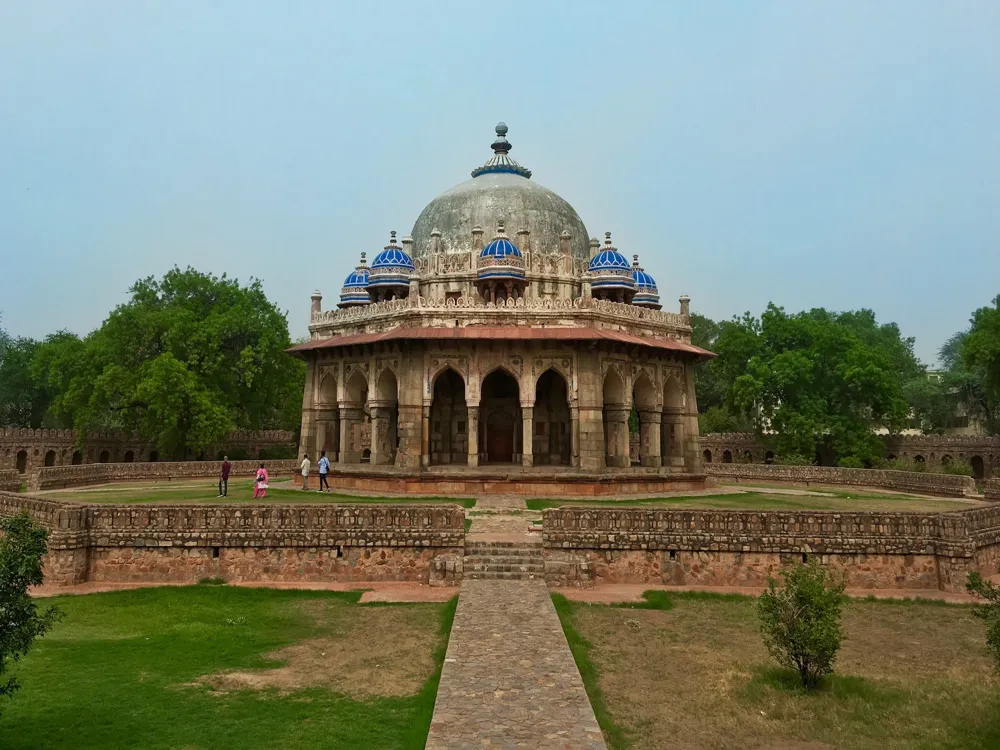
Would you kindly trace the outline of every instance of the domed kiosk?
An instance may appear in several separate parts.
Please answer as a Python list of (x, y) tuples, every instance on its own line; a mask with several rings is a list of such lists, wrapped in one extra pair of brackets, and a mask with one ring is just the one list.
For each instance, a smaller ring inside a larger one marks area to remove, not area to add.
[(490, 158), (468, 180), (429, 202), (400, 246), (393, 237), (368, 268), (363, 261), (344, 283), (339, 309), (323, 311), (320, 293), (313, 294), (309, 341), (290, 350), (308, 362), (300, 450), (314, 459), (322, 449), (335, 461), (331, 483), (377, 490), (524, 492), (532, 494), (613, 494), (704, 487), (693, 381), (694, 365), (712, 354), (690, 344), (689, 298), (681, 296), (679, 312), (661, 312), (658, 289), (651, 276), (615, 248), (608, 232), (602, 248), (569, 203), (532, 180), (532, 172), (511, 158), (506, 124), (499, 123)]

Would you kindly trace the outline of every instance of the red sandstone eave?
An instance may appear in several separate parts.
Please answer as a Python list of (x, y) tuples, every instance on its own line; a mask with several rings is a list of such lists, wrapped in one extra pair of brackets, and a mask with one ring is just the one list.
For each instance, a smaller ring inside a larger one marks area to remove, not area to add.
[(715, 358), (715, 353), (671, 338), (647, 336), (642, 337), (620, 331), (592, 328), (560, 327), (540, 328), (512, 326), (472, 326), (451, 328), (413, 327), (401, 327), (382, 332), (347, 335), (309, 341), (289, 348), (287, 352), (304, 358), (307, 351), (333, 349), (347, 346), (406, 340), (434, 340), (445, 341), (488, 340), (582, 341), (605, 341), (679, 352), (704, 360)]

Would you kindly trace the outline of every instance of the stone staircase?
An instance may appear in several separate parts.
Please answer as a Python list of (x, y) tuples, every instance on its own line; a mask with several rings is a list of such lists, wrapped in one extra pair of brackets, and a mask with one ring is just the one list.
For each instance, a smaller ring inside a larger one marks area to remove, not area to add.
[(475, 540), (466, 538), (462, 569), (464, 578), (469, 579), (521, 580), (544, 579), (544, 568), (543, 547), (541, 541), (497, 541)]

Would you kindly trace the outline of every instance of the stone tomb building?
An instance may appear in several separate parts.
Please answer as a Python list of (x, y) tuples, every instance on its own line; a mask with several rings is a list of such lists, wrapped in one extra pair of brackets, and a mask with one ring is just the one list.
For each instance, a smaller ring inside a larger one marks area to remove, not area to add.
[[(661, 311), (655, 280), (639, 266), (637, 254), (630, 263), (606, 234), (603, 243), (590, 237), (581, 219), (569, 203), (531, 179), (531, 172), (511, 158), (506, 125), (497, 125), (492, 157), (466, 181), (431, 201), (418, 217), (410, 234), (397, 241), (396, 232), (368, 266), (365, 252), (343, 286), (337, 310), (323, 310), (319, 291), (312, 298), (310, 340), (290, 350), (309, 363), (304, 392), (300, 451), (315, 460), (323, 449), (337, 464), (334, 477), (378, 469), (418, 477), (439, 471), (484, 477), (516, 467), (523, 474), (560, 474), (585, 481), (599, 475), (627, 473), (655, 477), (660, 486), (703, 483), (693, 372), (694, 364), (713, 355), (690, 344), (689, 299), (682, 295), (678, 312)], [(638, 454), (630, 457), (630, 418), (639, 435)]]

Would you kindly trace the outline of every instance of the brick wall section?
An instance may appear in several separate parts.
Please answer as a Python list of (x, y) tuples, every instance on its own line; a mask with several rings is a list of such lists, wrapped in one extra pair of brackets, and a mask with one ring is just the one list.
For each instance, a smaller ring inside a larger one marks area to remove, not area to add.
[[(34, 470), (29, 477), (28, 488), (32, 492), (108, 483), (118, 481), (168, 480), (198, 478), (214, 478), (219, 476), (221, 462), (213, 461), (196, 462), (122, 463), (89, 464), (70, 466), (45, 467)], [(264, 461), (271, 477), (286, 476), (294, 473), (300, 463), (294, 459)], [(256, 460), (232, 461), (230, 478), (253, 477), (261, 462)]]
[(231, 581), (327, 581), (402, 580), (452, 586), (459, 581), (445, 569), (437, 570), (433, 564), (435, 557), (460, 558), (464, 544), (464, 509), (455, 505), (404, 504), (350, 505), (210, 505), (158, 506), (69, 504), (23, 494), (0, 493), (0, 516), (26, 512), (51, 531), (45, 568), (47, 584), (68, 585), (85, 581), (140, 581), (193, 583), (204, 577), (221, 577)]
[(984, 485), (984, 496), (987, 501), (996, 502), (1000, 502), (1000, 478), (994, 478), (986, 481)]
[(919, 472), (810, 466), (789, 466), (758, 464), (722, 464), (712, 463), (703, 465), (709, 476), (721, 480), (744, 481), (808, 483), (868, 487), (936, 496), (955, 497), (972, 496), (977, 494), (974, 480), (970, 477)]
[(0, 470), (0, 491), (17, 492), (20, 488), (20, 476), (16, 469), (10, 469), (8, 470)]
[(936, 588), (963, 591), (966, 574), (973, 569), (988, 573), (1000, 550), (1000, 507), (938, 514), (859, 512), (702, 511), (637, 508), (603, 508), (565, 507), (543, 511), (543, 538), (546, 549), (546, 576), (551, 582), (563, 585), (588, 585), (595, 580), (628, 583), (701, 583), (707, 585), (761, 585), (784, 565), (801, 562), (803, 553), (845, 573), (851, 586), (874, 588)]

